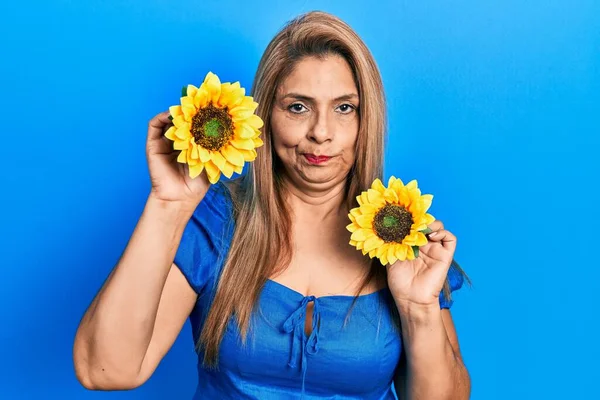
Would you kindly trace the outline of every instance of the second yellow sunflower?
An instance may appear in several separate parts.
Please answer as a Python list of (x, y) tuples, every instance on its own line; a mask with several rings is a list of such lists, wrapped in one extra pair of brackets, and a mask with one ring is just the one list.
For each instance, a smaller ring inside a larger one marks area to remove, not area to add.
[(180, 105), (170, 106), (169, 111), (174, 125), (165, 132), (165, 136), (173, 141), (173, 148), (181, 151), (176, 161), (189, 164), (189, 177), (195, 178), (205, 169), (210, 183), (216, 183), (222, 174), (230, 178), (234, 172), (241, 173), (245, 162), (253, 162), (257, 154), (255, 149), (263, 145), (259, 130), (263, 125), (261, 118), (254, 114), (258, 105), (251, 96), (245, 96), (245, 89), (240, 87), (240, 83), (221, 83), (217, 75), (209, 72), (201, 86), (188, 85), (183, 91)]
[(383, 265), (392, 264), (398, 260), (414, 260), (418, 255), (418, 247), (425, 245), (428, 241), (425, 235), (429, 230), (428, 225), (435, 221), (434, 217), (426, 212), (432, 204), (433, 195), (422, 195), (415, 179), (405, 185), (401, 180), (391, 176), (388, 182), (388, 187), (384, 186), (380, 179), (376, 179), (370, 188), (357, 197), (359, 207), (352, 209), (349, 215), (351, 222), (346, 228), (352, 233), (350, 244), (361, 250), (364, 255), (368, 254), (370, 258), (378, 257)]

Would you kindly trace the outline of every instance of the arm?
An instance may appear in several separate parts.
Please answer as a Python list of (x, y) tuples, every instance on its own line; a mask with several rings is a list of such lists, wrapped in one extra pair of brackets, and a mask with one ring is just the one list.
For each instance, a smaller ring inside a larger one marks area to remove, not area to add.
[(468, 399), (470, 394), (470, 378), (461, 356), (456, 331), (449, 310), (432, 307), (424, 308), (415, 308), (399, 305), (399, 309), (405, 353), (397, 370), (395, 378), (395, 385), (398, 396), (403, 400), (447, 400)]
[(172, 345), (194, 306), (197, 296), (173, 261), (188, 222), (207, 192), (210, 184), (204, 173), (194, 180), (188, 174), (189, 170), (177, 162), (178, 153), (164, 131), (174, 129), (168, 112), (162, 112), (149, 121), (146, 150), (152, 190), (140, 219), (120, 260), (89, 307), (80, 323), (74, 342), (73, 359), (77, 378), (86, 388), (109, 390), (134, 388), (144, 383), (151, 375), (164, 355)]
[(150, 196), (129, 243), (120, 260), (87, 310), (77, 330), (73, 351), (73, 359), (77, 378), (87, 389), (104, 390), (120, 390), (138, 387), (150, 377), (160, 361), (172, 345), (195, 304), (196, 294), (180, 271), (172, 263), (186, 224), (192, 212), (154, 198)]

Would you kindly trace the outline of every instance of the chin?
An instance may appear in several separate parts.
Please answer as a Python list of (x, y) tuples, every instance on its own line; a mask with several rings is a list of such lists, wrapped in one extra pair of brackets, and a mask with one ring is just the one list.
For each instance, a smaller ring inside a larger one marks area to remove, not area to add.
[(331, 168), (311, 168), (309, 169), (302, 169), (299, 171), (297, 171), (299, 178), (308, 183), (313, 184), (317, 184), (336, 183), (340, 181), (340, 177), (348, 175), (347, 174), (337, 173)]

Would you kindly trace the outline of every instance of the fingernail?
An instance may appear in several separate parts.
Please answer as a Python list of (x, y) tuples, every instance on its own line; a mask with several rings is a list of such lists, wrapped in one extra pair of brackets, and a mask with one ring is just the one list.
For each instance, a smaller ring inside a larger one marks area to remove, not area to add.
[(432, 237), (436, 235), (438, 233), (436, 232), (432, 232), (427, 235), (428, 237)]

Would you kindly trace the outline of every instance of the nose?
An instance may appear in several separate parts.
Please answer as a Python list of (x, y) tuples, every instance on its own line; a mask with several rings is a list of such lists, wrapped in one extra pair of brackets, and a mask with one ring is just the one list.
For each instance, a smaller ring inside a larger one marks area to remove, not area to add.
[(316, 143), (320, 144), (332, 139), (333, 131), (331, 117), (328, 112), (323, 110), (317, 113), (313, 124), (308, 134), (308, 138), (312, 141)]

